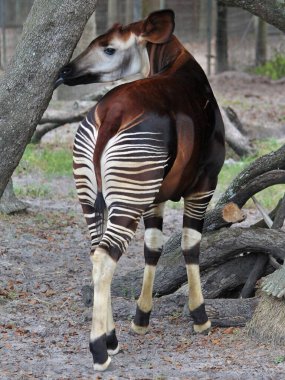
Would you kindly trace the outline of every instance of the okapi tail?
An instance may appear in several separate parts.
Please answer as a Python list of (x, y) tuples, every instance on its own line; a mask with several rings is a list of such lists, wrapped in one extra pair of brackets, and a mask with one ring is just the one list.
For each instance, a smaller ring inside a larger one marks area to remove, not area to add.
[(97, 194), (97, 195), (94, 206), (95, 212), (95, 218), (97, 222), (98, 220), (98, 233), (99, 233), (101, 238), (102, 238), (104, 230), (105, 214), (106, 205), (105, 202), (103, 195), (101, 191), (100, 190)]

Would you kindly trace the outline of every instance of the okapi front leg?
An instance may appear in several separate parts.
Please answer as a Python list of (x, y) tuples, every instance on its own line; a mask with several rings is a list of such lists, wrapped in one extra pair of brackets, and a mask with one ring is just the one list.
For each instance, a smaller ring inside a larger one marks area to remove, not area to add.
[(207, 192), (199, 193), (184, 199), (184, 205), (183, 228), (181, 245), (186, 264), (187, 273), (189, 288), (189, 309), (194, 322), (194, 331), (197, 333), (201, 333), (211, 328), (211, 323), (208, 318), (205, 309), (204, 299), (202, 293), (200, 277), (199, 259), (201, 235), (205, 212), (214, 191)]
[(116, 263), (109, 255), (106, 250), (105, 250), (98, 246), (91, 258), (93, 265), (93, 272), (92, 272), (94, 287), (94, 298), (91, 333), (90, 340), (90, 350), (93, 356), (94, 370), (103, 371), (109, 366), (111, 360), (107, 351), (107, 325), (108, 305), (112, 278), (116, 267)]
[(152, 299), (153, 285), (155, 276), (156, 266), (161, 254), (163, 245), (163, 238), (162, 229), (163, 219), (164, 203), (159, 205), (154, 205), (144, 214), (145, 232), (144, 251), (145, 261), (145, 265), (142, 289), (140, 296), (137, 302), (137, 307), (135, 317), (132, 323), (132, 330), (139, 334), (145, 334), (148, 330), (150, 316), (152, 308)]

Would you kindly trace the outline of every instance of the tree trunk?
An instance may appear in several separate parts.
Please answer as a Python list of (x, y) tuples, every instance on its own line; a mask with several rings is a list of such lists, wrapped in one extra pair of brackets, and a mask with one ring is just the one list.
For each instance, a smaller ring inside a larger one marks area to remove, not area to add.
[(117, 16), (118, 13), (117, 0), (108, 0), (108, 16), (107, 14), (108, 20), (108, 28), (110, 28), (114, 23), (118, 21)]
[(219, 0), (218, 0), (217, 5), (217, 18), (216, 41), (216, 74), (228, 70), (228, 49), (227, 26), (227, 7)]
[(29, 141), (52, 95), (55, 80), (60, 68), (67, 63), (88, 19), (96, 7), (96, 0), (35, 0), (34, 4), (25, 25), (14, 57), (0, 81), (0, 196), (1, 196), (15, 168), (18, 164), (23, 154), (25, 147)]
[(240, 7), (257, 16), (261, 18), (267, 22), (267, 23), (271, 24), (285, 33), (285, 12), (284, 1), (276, 0), (269, 0), (265, 1), (255, 0), (248, 1), (240, 0), (221, 0), (225, 5), (229, 6), (233, 6)]
[(133, 20), (136, 21), (140, 20), (142, 17), (142, 1), (140, 0), (133, 0)]
[(125, 24), (128, 24), (132, 22), (133, 20), (133, 0), (126, 0), (125, 11)]
[(12, 179), (11, 177), (0, 200), (0, 212), (4, 213), (5, 214), (9, 214), (23, 211), (27, 209), (27, 204), (21, 201), (16, 197), (13, 188), (13, 184)]
[(260, 18), (257, 19), (256, 41), (255, 63), (258, 66), (264, 64), (266, 61), (267, 56), (266, 52), (267, 48), (267, 25), (265, 21)]

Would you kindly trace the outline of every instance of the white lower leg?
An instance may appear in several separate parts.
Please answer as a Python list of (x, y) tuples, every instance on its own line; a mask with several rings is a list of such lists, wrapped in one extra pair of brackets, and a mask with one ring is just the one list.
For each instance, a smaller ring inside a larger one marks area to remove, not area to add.
[[(197, 314), (196, 319), (206, 320), (206, 316), (204, 308), (204, 299), (202, 293), (200, 278), (200, 274), (199, 265), (195, 264), (186, 264), (189, 287), (189, 307), (190, 311)], [(211, 323), (208, 319), (203, 323), (196, 324), (194, 319), (194, 332), (203, 332), (211, 327)], [(193, 317), (195, 320), (194, 316)]]
[[(148, 321), (146, 322), (147, 326), (141, 326), (137, 324), (139, 319), (144, 319), (144, 314), (150, 313), (152, 306), (152, 293), (156, 267), (146, 264), (144, 272), (143, 284), (141, 294), (137, 302), (137, 310), (135, 320), (133, 321), (131, 326), (134, 331), (139, 334), (144, 334), (148, 331)], [(145, 315), (145, 318), (149, 318), (149, 316)]]
[(94, 369), (102, 371), (106, 369), (109, 365), (111, 360), (107, 353), (106, 337), (107, 329), (108, 307), (108, 297), (109, 299), (111, 281), (116, 267), (116, 263), (103, 248), (98, 247), (95, 252), (91, 257), (91, 260), (93, 264), (93, 268), (94, 298), (91, 333), (90, 336), (90, 349), (93, 355)]
[(113, 321), (113, 316), (111, 298), (111, 294), (109, 294), (108, 303), (107, 322), (107, 350), (108, 354), (113, 356), (119, 352), (120, 348), (116, 337), (114, 319)]

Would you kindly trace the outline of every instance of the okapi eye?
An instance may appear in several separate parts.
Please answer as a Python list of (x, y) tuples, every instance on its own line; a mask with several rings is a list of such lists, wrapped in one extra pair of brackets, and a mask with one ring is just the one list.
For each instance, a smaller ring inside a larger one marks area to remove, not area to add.
[(113, 48), (105, 48), (104, 51), (105, 54), (109, 55), (113, 55), (114, 54), (116, 50)]

